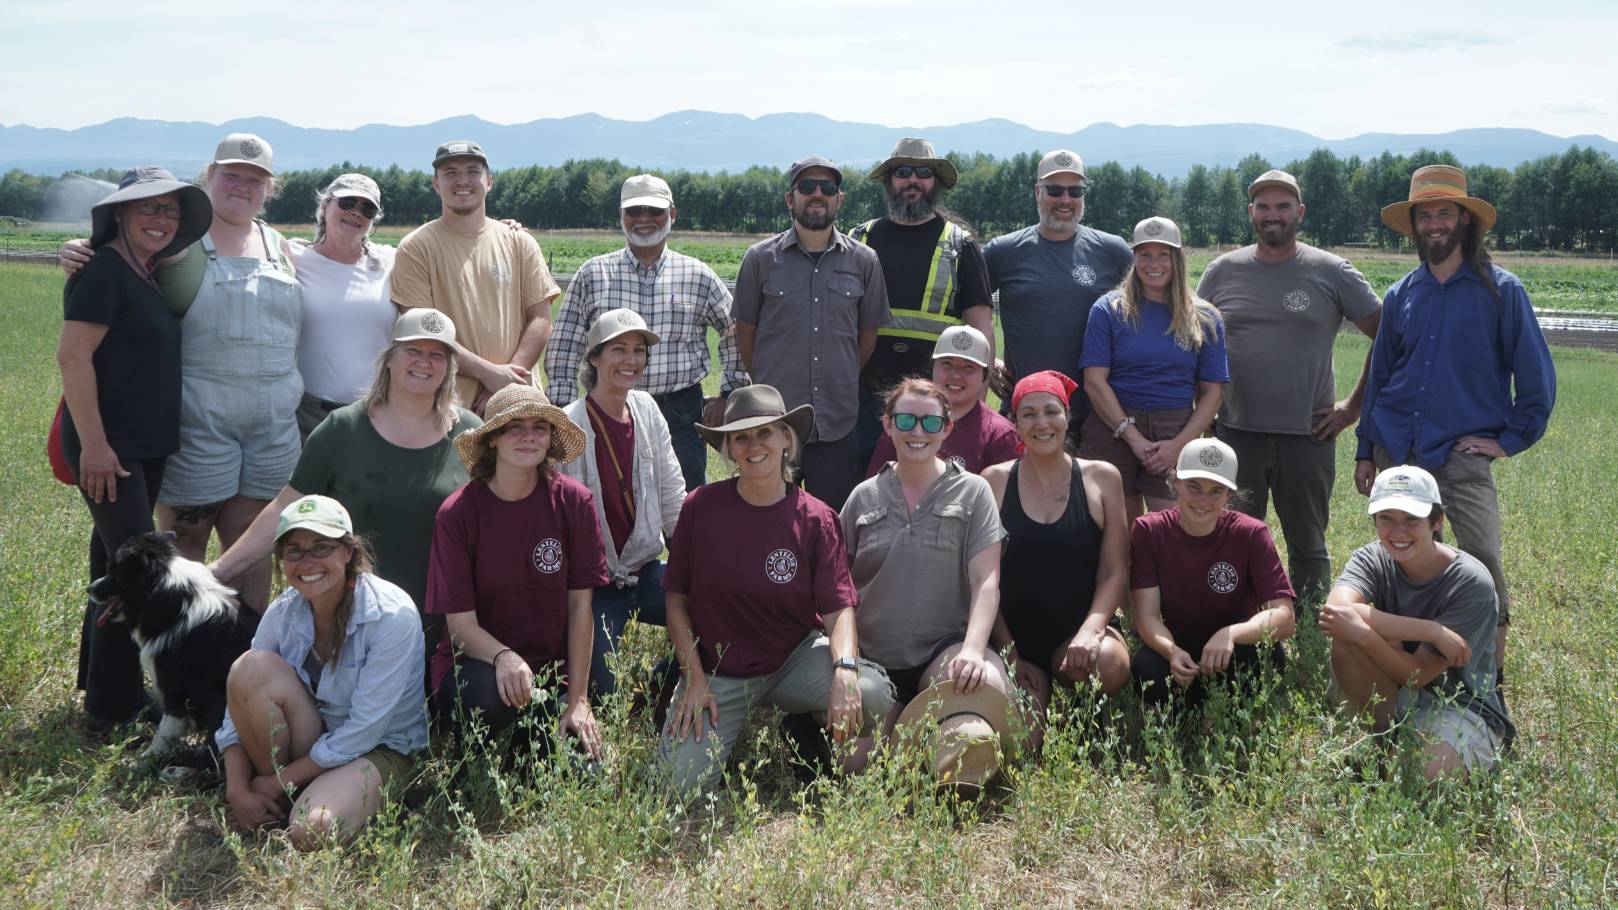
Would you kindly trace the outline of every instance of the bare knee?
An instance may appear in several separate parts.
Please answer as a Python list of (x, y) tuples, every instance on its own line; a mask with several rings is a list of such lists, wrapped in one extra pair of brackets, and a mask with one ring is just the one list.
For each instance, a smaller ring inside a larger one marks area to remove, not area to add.
[(290, 664), (279, 655), (269, 651), (250, 649), (241, 654), (233, 663), (227, 678), (227, 695), (238, 697), (259, 695), (277, 700), (284, 696), (289, 685), (302, 686)]
[(1424, 750), (1425, 763), (1424, 768), (1424, 776), (1429, 781), (1435, 781), (1441, 778), (1457, 776), (1464, 781), (1468, 773), (1464, 762), (1458, 751), (1447, 743), (1435, 742), (1427, 745)]
[(293, 824), (288, 826), (288, 835), (294, 846), (301, 851), (312, 850), (342, 835), (341, 821), (337, 813), (322, 804), (308, 808), (305, 812), (299, 813)]

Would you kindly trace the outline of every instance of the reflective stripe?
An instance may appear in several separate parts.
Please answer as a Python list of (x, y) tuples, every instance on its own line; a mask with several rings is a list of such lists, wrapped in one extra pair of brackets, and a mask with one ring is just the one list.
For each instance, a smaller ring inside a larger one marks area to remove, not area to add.
[[(919, 338), (935, 340), (949, 326), (964, 324), (964, 320), (947, 314), (956, 292), (955, 280), (961, 251), (967, 238), (966, 232), (947, 219), (939, 219), (944, 223), (929, 266), (929, 276), (923, 290), (920, 308), (894, 306), (890, 299), (891, 322), (878, 330), (878, 335)], [(856, 241), (869, 245), (868, 234), (875, 223), (873, 219), (857, 226), (848, 233)]]

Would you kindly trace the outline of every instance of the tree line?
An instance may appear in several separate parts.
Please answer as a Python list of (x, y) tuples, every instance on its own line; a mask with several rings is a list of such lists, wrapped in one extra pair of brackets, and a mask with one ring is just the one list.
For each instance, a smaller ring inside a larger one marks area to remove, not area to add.
[[(1380, 223), (1380, 208), (1407, 197), (1410, 172), (1428, 163), (1462, 164), (1447, 150), (1344, 158), (1320, 148), (1304, 159), (1275, 163), (1256, 153), (1232, 167), (1195, 165), (1184, 177), (1164, 178), (1138, 166), (1127, 169), (1113, 161), (1086, 166), (1089, 185), (1085, 223), (1127, 237), (1137, 220), (1159, 214), (1175, 218), (1192, 246), (1237, 245), (1253, 242), (1252, 230), (1245, 213), (1245, 187), (1262, 172), (1278, 165), (1298, 177), (1308, 211), (1301, 231), (1307, 241), (1324, 247), (1354, 244), (1396, 248), (1405, 241)], [(1602, 151), (1574, 146), (1563, 153), (1527, 161), (1512, 169), (1482, 165), (1466, 166), (1472, 194), (1490, 201), (1500, 212), (1491, 245), (1503, 249), (1605, 253), (1618, 252), (1618, 162)], [(536, 229), (616, 229), (620, 182), (640, 170), (615, 159), (589, 159), (498, 170), (488, 203), (490, 214), (515, 218)], [(774, 232), (785, 228), (783, 169), (757, 166), (738, 173), (664, 172), (674, 191), (681, 229), (744, 233)], [(949, 154), (961, 177), (945, 201), (985, 238), (1016, 229), (1036, 220), (1032, 190), (1039, 152), (1029, 152), (1002, 159), (986, 154)], [(315, 192), (339, 173), (358, 170), (374, 177), (383, 191), (386, 224), (414, 226), (438, 216), (441, 207), (426, 171), (356, 166), (347, 164), (282, 173), (280, 193), (267, 204), (267, 220), (281, 224), (313, 221)], [(0, 213), (33, 220), (44, 217), (53, 184), (61, 180), (12, 170), (0, 178)], [(864, 178), (865, 168), (850, 168), (845, 176), (846, 199), (840, 221), (845, 227), (886, 212), (880, 184)], [(115, 182), (120, 172), (105, 170), (86, 175)]]

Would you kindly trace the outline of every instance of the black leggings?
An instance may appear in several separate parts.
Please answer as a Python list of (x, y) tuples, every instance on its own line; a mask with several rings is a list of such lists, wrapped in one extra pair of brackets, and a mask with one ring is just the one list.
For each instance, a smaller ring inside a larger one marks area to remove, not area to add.
[[(96, 610), (86, 600), (80, 643), (77, 686), (85, 692), (84, 708), (89, 715), (112, 722), (130, 719), (147, 704), (138, 650), (124, 623), (112, 623), (96, 628)], [(121, 461), (129, 476), (116, 479), (117, 500), (97, 503), (84, 496), (94, 524), (89, 555), (91, 583), (107, 573), (110, 557), (126, 540), (154, 529), (153, 512), (167, 459), (161, 458), (138, 461)]]
[[(1142, 702), (1149, 707), (1164, 704), (1172, 692), (1180, 694), (1180, 703), (1187, 708), (1199, 706), (1207, 697), (1207, 679), (1199, 677), (1183, 690), (1172, 679), (1169, 660), (1144, 643), (1131, 659), (1132, 676), (1141, 687)], [(1260, 674), (1263, 664), (1267, 663), (1278, 673), (1285, 668), (1285, 657), (1282, 647), (1273, 644), (1263, 646), (1238, 644), (1234, 647), (1229, 668), (1220, 676), (1228, 678), (1230, 684), (1249, 696)], [(1201, 645), (1194, 651), (1190, 651), (1194, 658), (1200, 655)]]
[(447, 719), (460, 735), (475, 714), (486, 727), (488, 737), (492, 739), (513, 726), (525, 713), (533, 715), (535, 723), (547, 732), (565, 704), (565, 686), (561, 686), (553, 668), (541, 665), (536, 673), (535, 682), (537, 686), (555, 693), (555, 700), (535, 701), (520, 709), (506, 705), (501, 698), (496, 684), (494, 668), (490, 663), (461, 656), (454, 663), (432, 696), (432, 707), (439, 716)]

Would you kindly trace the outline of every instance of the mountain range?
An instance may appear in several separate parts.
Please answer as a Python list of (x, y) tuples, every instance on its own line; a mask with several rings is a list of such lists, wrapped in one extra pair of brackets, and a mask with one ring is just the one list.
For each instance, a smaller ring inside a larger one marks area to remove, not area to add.
[(414, 126), (370, 124), (347, 130), (304, 128), (271, 118), (237, 119), (218, 124), (123, 118), (71, 130), (0, 124), (0, 172), (16, 168), (43, 175), (154, 162), (184, 175), (198, 171), (224, 133), (254, 132), (272, 143), (277, 169), (316, 168), (341, 163), (426, 170), (436, 144), (451, 138), (473, 138), (483, 145), (495, 169), (532, 164), (557, 165), (570, 159), (611, 158), (650, 170), (737, 171), (758, 164), (781, 167), (811, 151), (852, 166), (880, 160), (898, 137), (922, 135), (942, 151), (989, 153), (998, 157), (1062, 147), (1073, 149), (1089, 162), (1115, 161), (1171, 177), (1184, 175), (1193, 164), (1230, 166), (1254, 151), (1279, 165), (1325, 147), (1341, 157), (1409, 153), (1421, 148), (1450, 150), (1463, 163), (1508, 167), (1576, 145), (1595, 148), (1618, 158), (1618, 142), (1596, 135), (1560, 137), (1529, 129), (1485, 128), (1426, 134), (1368, 133), (1334, 141), (1279, 126), (1240, 123), (1187, 126), (1093, 124), (1070, 134), (1038, 130), (1001, 118), (948, 126), (902, 127), (839, 121), (815, 114), (782, 113), (757, 116), (682, 110), (646, 121), (625, 121), (589, 114), (503, 125), (467, 115)]

